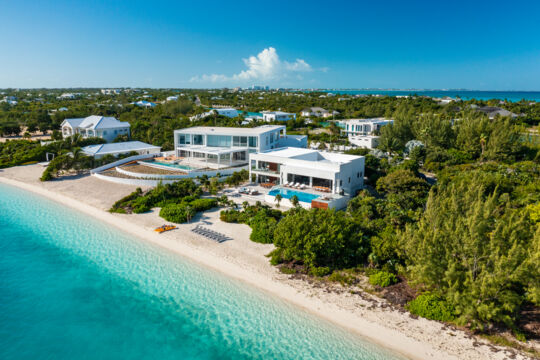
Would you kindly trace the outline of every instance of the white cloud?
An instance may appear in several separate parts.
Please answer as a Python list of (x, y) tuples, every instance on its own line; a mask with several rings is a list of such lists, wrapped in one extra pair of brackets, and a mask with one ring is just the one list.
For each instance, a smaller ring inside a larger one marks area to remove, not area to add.
[(297, 59), (294, 62), (282, 61), (279, 57), (275, 48), (269, 47), (260, 52), (257, 56), (251, 56), (243, 61), (247, 68), (239, 73), (229, 76), (222, 74), (206, 74), (191, 78), (190, 82), (210, 82), (214, 83), (221, 82), (246, 82), (259, 80), (268, 81), (283, 79), (288, 77), (291, 73), (306, 72), (313, 71), (312, 66), (302, 59)]

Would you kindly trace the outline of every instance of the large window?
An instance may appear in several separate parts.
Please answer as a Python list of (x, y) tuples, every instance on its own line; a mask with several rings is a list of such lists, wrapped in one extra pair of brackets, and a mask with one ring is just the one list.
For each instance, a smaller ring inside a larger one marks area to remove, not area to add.
[(203, 140), (203, 135), (197, 134), (195, 134), (191, 137), (193, 137), (193, 145), (203, 145), (204, 139)]
[(234, 136), (233, 139), (233, 146), (238, 147), (247, 147), (247, 145), (248, 141), (246, 136)]
[(212, 135), (208, 135), (207, 140), (207, 146), (214, 147), (231, 147), (231, 136)]
[(257, 147), (258, 145), (258, 138), (255, 136), (250, 136), (249, 139), (249, 147)]
[(237, 152), (233, 153), (233, 160), (236, 161), (246, 161), (247, 159), (245, 150), (241, 152)]
[(182, 145), (191, 144), (191, 135), (189, 134), (179, 134), (179, 144)]

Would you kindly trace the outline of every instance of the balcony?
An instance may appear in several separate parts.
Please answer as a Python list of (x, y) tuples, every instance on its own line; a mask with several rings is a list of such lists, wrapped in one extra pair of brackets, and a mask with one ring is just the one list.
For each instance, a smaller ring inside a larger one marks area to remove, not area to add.
[(272, 170), (269, 168), (258, 168), (254, 166), (252, 166), (251, 169), (252, 171), (264, 174), (269, 174), (278, 175), (280, 174), (279, 170)]

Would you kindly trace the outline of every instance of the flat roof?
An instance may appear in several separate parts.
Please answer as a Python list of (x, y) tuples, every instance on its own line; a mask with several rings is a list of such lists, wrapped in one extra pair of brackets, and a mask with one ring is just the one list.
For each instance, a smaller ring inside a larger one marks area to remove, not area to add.
[(190, 146), (180, 146), (176, 148), (179, 150), (183, 150), (187, 151), (198, 152), (208, 154), (227, 154), (241, 151), (245, 151), (249, 150), (245, 147), (210, 147), (202, 145), (192, 145)]
[(283, 125), (264, 125), (257, 127), (253, 128), (221, 127), (206, 127), (202, 126), (192, 127), (176, 130), (173, 132), (178, 133), (202, 133), (207, 134), (230, 135), (259, 135), (267, 132), (284, 129), (287, 127)]
[(338, 120), (338, 122), (357, 122), (368, 123), (387, 122), (394, 121), (393, 119), (379, 118), (366, 118), (362, 119), (346, 119)]
[[(346, 154), (319, 151), (311, 149), (290, 147), (284, 147), (286, 148), (281, 148), (253, 154), (249, 155), (255, 158), (263, 158), (266, 156), (275, 157), (308, 163), (315, 164), (329, 164), (327, 165), (335, 164), (337, 165), (351, 162), (358, 159), (363, 158), (363, 156), (359, 156)], [(303, 157), (306, 155), (311, 155), (311, 157)]]

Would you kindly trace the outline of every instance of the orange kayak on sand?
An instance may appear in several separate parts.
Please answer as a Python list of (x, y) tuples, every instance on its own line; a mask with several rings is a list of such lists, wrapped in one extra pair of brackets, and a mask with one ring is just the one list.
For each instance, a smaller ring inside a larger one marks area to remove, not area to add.
[(159, 233), (162, 233), (166, 231), (172, 230), (177, 228), (176, 226), (172, 225), (163, 225), (153, 230)]

